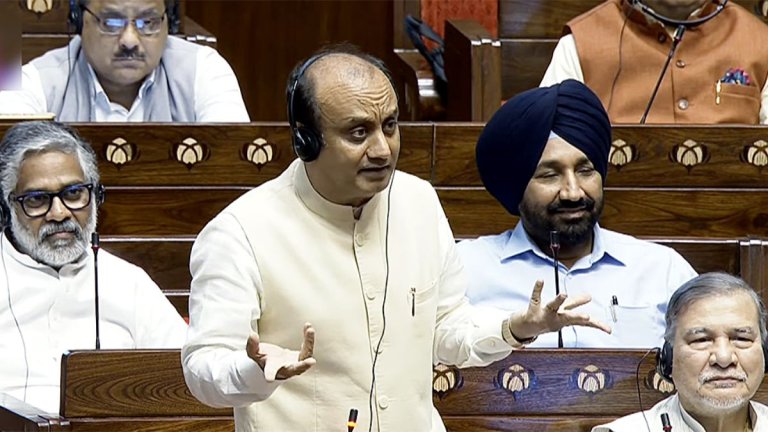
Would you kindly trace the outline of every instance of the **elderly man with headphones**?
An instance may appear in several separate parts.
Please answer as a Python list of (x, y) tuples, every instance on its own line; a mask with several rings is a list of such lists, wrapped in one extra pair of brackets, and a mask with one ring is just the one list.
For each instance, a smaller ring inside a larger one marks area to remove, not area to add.
[(22, 90), (0, 92), (0, 114), (24, 114), (53, 113), (59, 121), (162, 122), (249, 122), (248, 116), (236, 77), (228, 63), (215, 50), (168, 35), (178, 32), (180, 21), (177, 0), (70, 0), (69, 22), (75, 35), (67, 46), (52, 50), (22, 67)]
[[(104, 190), (100, 183), (95, 152), (72, 129), (54, 122), (29, 122), (17, 124), (7, 131), (0, 145), (0, 203), (4, 229), (0, 241), (0, 350), (3, 354), (0, 363), (0, 391), (50, 413), (58, 413), (61, 354), (66, 350), (100, 348), (113, 349), (140, 348), (179, 348), (184, 340), (187, 325), (156, 285), (143, 270), (105, 251), (99, 253), (98, 274), (95, 268), (95, 254), (99, 250), (88, 245), (96, 229), (98, 208), (104, 199)], [(99, 296), (95, 292), (95, 273), (99, 280)]]
[(360, 414), (361, 430), (396, 432), (446, 430), (431, 402), (432, 362), (469, 366), (486, 364), (500, 359), (542, 333), (570, 325), (586, 325), (610, 331), (607, 326), (574, 309), (590, 299), (560, 296), (548, 303), (541, 302), (542, 283), (536, 283), (527, 311), (482, 311), (467, 304), (461, 266), (450, 227), (431, 184), (396, 169), (399, 152), (398, 101), (389, 72), (380, 60), (345, 46), (318, 53), (295, 68), (287, 86), (288, 112), (297, 159), (278, 177), (245, 194), (217, 215), (199, 234), (191, 254), (190, 330), (182, 354), (185, 378), (194, 396), (213, 406), (235, 406), (236, 431), (324, 431), (352, 429)]
[(698, 432), (768, 432), (768, 407), (758, 402), (750, 401), (762, 383), (766, 368), (766, 308), (758, 294), (742, 279), (723, 273), (706, 273), (692, 279), (681, 286), (671, 297), (666, 314), (665, 342), (657, 358), (657, 369), (660, 375), (673, 382), (677, 390), (676, 394), (660, 402), (649, 410), (629, 415), (606, 425), (595, 427), (592, 432), (630, 432), (649, 431)]

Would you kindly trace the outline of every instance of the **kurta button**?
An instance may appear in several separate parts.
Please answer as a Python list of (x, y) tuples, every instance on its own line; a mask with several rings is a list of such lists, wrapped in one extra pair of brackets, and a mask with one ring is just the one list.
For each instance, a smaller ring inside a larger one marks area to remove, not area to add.
[(387, 397), (385, 396), (381, 396), (378, 400), (378, 404), (381, 409), (387, 409), (389, 405), (389, 401)]
[(676, 62), (676, 66), (679, 68), (683, 68), (687, 65), (686, 64), (683, 60), (677, 60)]
[(663, 33), (659, 33), (658, 36), (658, 40), (661, 44), (662, 43), (666, 42), (667, 38), (667, 35)]
[(681, 98), (678, 102), (678, 108), (681, 110), (686, 110), (689, 106), (689, 102), (687, 99), (683, 98)]
[(370, 300), (374, 300), (376, 297), (375, 293), (372, 291), (366, 291), (366, 297)]
[(356, 234), (355, 235), (355, 242), (357, 246), (361, 246), (365, 243), (366, 237), (364, 234), (360, 233)]

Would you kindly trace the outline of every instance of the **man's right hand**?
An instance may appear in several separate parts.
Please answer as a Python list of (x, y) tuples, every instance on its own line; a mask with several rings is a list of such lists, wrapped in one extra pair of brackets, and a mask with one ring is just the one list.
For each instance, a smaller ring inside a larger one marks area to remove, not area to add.
[(304, 373), (314, 365), (317, 361), (313, 357), (315, 335), (315, 331), (311, 324), (307, 323), (304, 325), (303, 336), (304, 340), (299, 352), (282, 348), (276, 345), (260, 342), (259, 335), (254, 333), (248, 338), (246, 346), (246, 352), (248, 356), (256, 362), (264, 372), (267, 380), (272, 380), (276, 379), (283, 380)]
[(566, 294), (561, 293), (543, 307), (541, 297), (543, 286), (543, 281), (539, 280), (535, 284), (527, 310), (514, 313), (509, 318), (509, 327), (514, 337), (520, 340), (538, 336), (543, 333), (559, 331), (562, 327), (575, 325), (595, 328), (609, 334), (613, 331), (611, 327), (585, 313), (573, 310), (591, 301), (591, 296), (584, 294), (568, 298)]

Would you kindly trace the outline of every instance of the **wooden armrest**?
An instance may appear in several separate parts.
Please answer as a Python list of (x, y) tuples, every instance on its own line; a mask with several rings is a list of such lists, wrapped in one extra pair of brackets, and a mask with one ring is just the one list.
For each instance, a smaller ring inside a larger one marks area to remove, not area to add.
[(426, 60), (416, 49), (411, 50), (395, 50), (395, 61), (392, 66), (392, 72), (398, 87), (397, 91), (401, 98), (402, 119), (408, 121), (440, 121), (445, 119), (445, 108), (442, 103), (435, 87), (435, 82), (432, 71)]
[(445, 66), (448, 83), (447, 108), (447, 120), (452, 121), (487, 121), (499, 107), (501, 99), (501, 45), (499, 40), (493, 38), (488, 31), (477, 22), (470, 20), (447, 20), (445, 28)]
[(199, 24), (186, 15), (183, 20), (182, 34), (178, 36), (183, 36), (185, 40), (195, 43), (207, 45), (216, 48), (217, 44), (217, 38), (211, 33)]
[(66, 426), (67, 422), (56, 415), (45, 412), (25, 402), (4, 393), (0, 393), (0, 430), (5, 431), (44, 431), (59, 430), (58, 426)]

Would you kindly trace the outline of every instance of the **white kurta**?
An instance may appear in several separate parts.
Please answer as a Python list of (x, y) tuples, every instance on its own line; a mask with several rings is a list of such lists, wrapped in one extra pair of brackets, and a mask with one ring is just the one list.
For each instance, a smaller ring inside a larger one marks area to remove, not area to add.
[[(593, 428), (591, 432), (639, 432), (648, 430), (653, 431), (662, 431), (661, 414), (666, 413), (669, 417), (673, 432), (706, 432), (702, 426), (682, 408), (677, 394), (661, 401), (651, 408), (643, 413), (638, 412), (621, 418), (611, 423)], [(750, 401), (750, 411), (753, 432), (768, 432), (768, 407), (758, 402)], [(734, 425), (734, 430), (742, 430), (743, 425)]]
[[(93, 261), (91, 252), (78, 262), (64, 266), (58, 271), (36, 262), (30, 257), (17, 251), (4, 235), (0, 235), (0, 369), (0, 391), (51, 413), (59, 413), (60, 366), (62, 353), (69, 350), (95, 349), (95, 314)], [(102, 250), (99, 255), (100, 340), (102, 349), (179, 348), (183, 343), (187, 325), (156, 285), (142, 269)]]
[[(182, 355), (186, 380), (193, 393), (204, 402), (216, 406), (235, 406), (236, 431), (317, 431), (344, 430), (350, 407), (360, 410), (359, 423), (367, 430), (374, 350), (383, 331), (384, 336), (375, 369), (376, 382), (373, 401), (374, 431), (444, 431), (431, 399), (432, 364), (436, 362), (466, 366), (484, 365), (507, 356), (512, 348), (501, 338), (502, 313), (482, 313), (469, 305), (465, 297), (465, 284), (452, 233), (433, 188), (426, 182), (398, 171), (390, 187), (367, 202), (358, 221), (353, 216), (353, 208), (329, 203), (311, 187), (302, 162), (296, 160), (281, 176), (245, 194), (212, 220), (199, 235), (192, 252), (191, 267), (193, 278), (190, 301), (191, 326)], [(317, 331), (314, 355), (318, 363), (303, 375), (277, 383), (267, 383), (260, 368), (243, 351), (250, 332), (257, 331), (262, 341), (298, 351), (302, 341), (303, 323), (311, 322)]]

